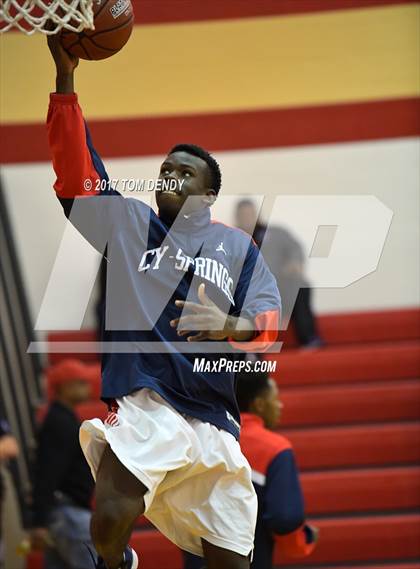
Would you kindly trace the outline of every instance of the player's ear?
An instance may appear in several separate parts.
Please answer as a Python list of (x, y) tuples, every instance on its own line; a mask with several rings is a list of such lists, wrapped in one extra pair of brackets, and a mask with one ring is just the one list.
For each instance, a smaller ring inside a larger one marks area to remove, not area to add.
[(209, 207), (213, 205), (217, 198), (217, 194), (216, 193), (213, 189), (209, 189), (206, 194), (203, 198), (204, 203)]
[(264, 412), (265, 407), (265, 403), (262, 397), (258, 396), (257, 396), (252, 402), (250, 406), (250, 411), (255, 414), (261, 417)]

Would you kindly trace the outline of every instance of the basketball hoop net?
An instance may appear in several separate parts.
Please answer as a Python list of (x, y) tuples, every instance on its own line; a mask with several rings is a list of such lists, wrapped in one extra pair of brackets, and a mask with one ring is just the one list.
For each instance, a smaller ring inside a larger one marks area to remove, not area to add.
[[(66, 29), (75, 32), (80, 32), (86, 28), (93, 29), (93, 0), (52, 0), (48, 1), (38, 0), (0, 0), (0, 32), (5, 32), (13, 27), (28, 35), (32, 34), (36, 31), (49, 35), (56, 34), (62, 29)], [(50, 23), (46, 26), (48, 20)]]

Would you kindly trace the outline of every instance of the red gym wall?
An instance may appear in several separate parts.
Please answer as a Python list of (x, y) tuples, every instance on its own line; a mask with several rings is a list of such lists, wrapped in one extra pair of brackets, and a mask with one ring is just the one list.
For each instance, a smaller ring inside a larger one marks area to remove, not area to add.
[[(413, 306), (419, 297), (418, 244), (418, 147), (415, 135), (420, 131), (418, 104), (418, 4), (414, 2), (358, 0), (260, 0), (253, 2), (246, 0), (140, 0), (135, 2), (136, 24), (130, 41), (120, 53), (102, 62), (82, 62), (77, 72), (76, 87), (97, 148), (106, 161), (111, 178), (154, 178), (163, 154), (177, 141), (194, 141), (216, 152), (224, 173), (223, 199), (229, 194), (257, 194), (271, 197), (282, 194), (374, 195), (395, 214), (377, 272), (344, 289), (317, 290), (314, 298), (317, 310), (323, 313)], [(64, 229), (63, 216), (51, 190), (54, 177), (49, 161), (44, 124), (49, 94), (54, 85), (54, 69), (42, 36), (27, 37), (11, 32), (0, 39), (2, 51), (0, 115), (0, 143), (3, 178), (35, 320), (40, 307)], [(220, 201), (214, 208), (214, 217), (231, 224), (234, 202)], [(274, 209), (276, 220), (287, 225), (287, 221)], [(39, 231), (39, 220), (48, 217), (48, 224)]]
[[(357, 0), (285, 0), (195, 2), (191, 0), (135, 0), (136, 25), (132, 37), (122, 52), (108, 61), (83, 64), (78, 72), (77, 88), (103, 156), (134, 156), (164, 153), (173, 143), (181, 139), (192, 139), (214, 150), (250, 149), (414, 136), (418, 131), (416, 101), (418, 94), (416, 44), (418, 7), (415, 2)], [(48, 159), (43, 125), (47, 92), (51, 89), (52, 67), (45, 53), (44, 37), (26, 38), (22, 34), (10, 33), (3, 40), (2, 74), (7, 79), (2, 88), (2, 162), (32, 162)]]

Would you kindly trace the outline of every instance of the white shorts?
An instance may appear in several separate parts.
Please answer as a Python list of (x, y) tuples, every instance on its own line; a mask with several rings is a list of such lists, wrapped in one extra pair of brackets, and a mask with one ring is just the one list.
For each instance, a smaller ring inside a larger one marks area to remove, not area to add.
[(117, 415), (104, 422), (96, 418), (82, 422), (80, 433), (80, 443), (95, 479), (102, 454), (107, 444), (125, 467), (149, 489), (145, 496), (145, 515), (165, 536), (182, 549), (203, 557), (202, 540), (247, 557), (252, 552), (257, 512), (257, 499), (251, 480), (251, 470), (234, 436), (208, 423), (181, 415), (154, 391), (145, 388), (117, 400), (119, 407)]

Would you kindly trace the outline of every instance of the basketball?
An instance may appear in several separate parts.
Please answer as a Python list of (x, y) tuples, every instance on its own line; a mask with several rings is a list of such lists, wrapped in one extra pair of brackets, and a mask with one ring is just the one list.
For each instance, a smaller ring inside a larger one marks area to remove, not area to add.
[(64, 48), (72, 54), (80, 58), (88, 60), (98, 60), (105, 59), (120, 51), (127, 42), (132, 32), (134, 18), (132, 6), (130, 0), (94, 0), (93, 8), (94, 12), (94, 21), (95, 29), (86, 29), (79, 33), (71, 32), (64, 29), (61, 33), (61, 42)]

